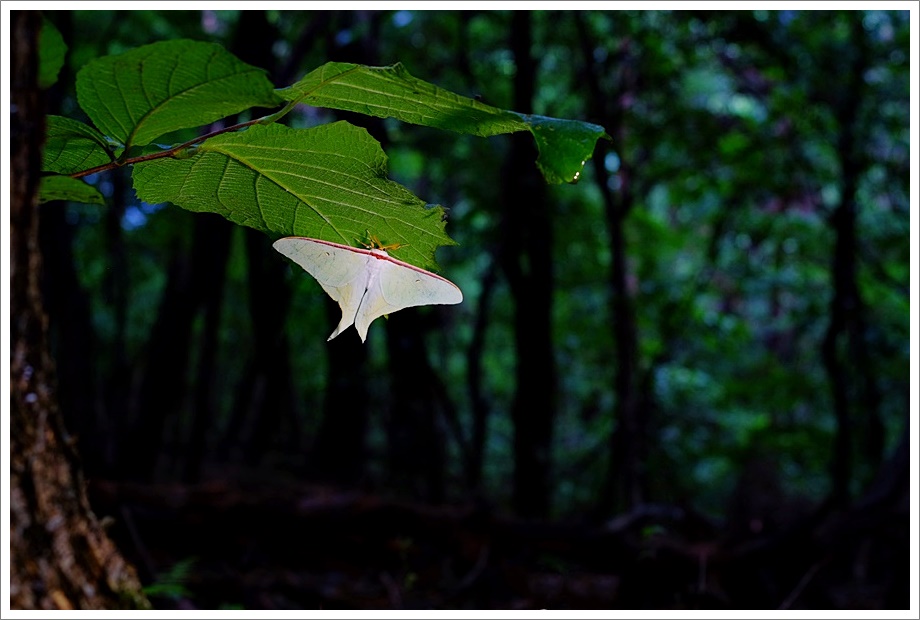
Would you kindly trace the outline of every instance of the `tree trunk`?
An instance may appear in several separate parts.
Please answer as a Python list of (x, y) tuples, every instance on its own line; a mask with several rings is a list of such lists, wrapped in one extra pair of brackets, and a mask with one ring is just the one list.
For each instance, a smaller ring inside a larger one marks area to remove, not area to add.
[[(848, 49), (854, 54), (849, 71), (842, 79), (838, 102), (834, 110), (838, 125), (837, 153), (841, 172), (841, 194), (839, 203), (830, 215), (829, 222), (835, 237), (832, 265), (833, 295), (830, 308), (830, 320), (822, 346), (822, 358), (829, 379), (837, 427), (830, 471), (832, 482), (832, 500), (843, 507), (850, 504), (853, 479), (853, 449), (858, 437), (871, 465), (877, 468), (880, 464), (884, 445), (884, 428), (878, 406), (878, 391), (865, 340), (864, 306), (857, 279), (858, 244), (857, 239), (857, 186), (865, 167), (860, 152), (856, 125), (858, 113), (864, 94), (864, 78), (868, 52), (865, 32), (859, 14), (854, 14), (849, 25), (854, 44)], [(858, 431), (853, 423), (860, 423), (865, 430)], [(862, 414), (857, 421), (854, 417), (854, 409)]]
[(170, 264), (167, 281), (149, 338), (146, 351), (147, 364), (139, 390), (136, 421), (131, 426), (120, 457), (119, 475), (122, 479), (144, 481), (149, 481), (155, 478), (164, 443), (164, 431), (170, 417), (179, 414), (186, 398), (191, 345), (195, 321), (206, 294), (211, 292), (206, 284), (216, 278), (215, 271), (224, 271), (213, 266), (215, 261), (226, 261), (227, 242), (221, 237), (229, 235), (229, 229), (219, 216), (211, 214), (195, 214), (191, 248), (179, 247)]
[[(364, 478), (367, 458), (366, 436), (368, 428), (371, 395), (368, 389), (368, 345), (361, 342), (352, 329), (327, 344), (327, 378), (323, 404), (322, 420), (313, 446), (308, 456), (309, 471), (315, 479), (354, 486)], [(366, 12), (342, 12), (334, 15), (335, 27), (326, 30), (325, 48), (328, 59), (375, 64), (377, 41), (376, 34), (378, 27)], [(367, 130), (377, 140), (385, 144), (386, 132), (381, 120), (350, 112), (337, 112), (337, 117)], [(335, 39), (334, 32), (351, 29), (353, 20), (365, 21), (368, 35), (352, 41), (343, 47)], [(327, 298), (323, 300), (327, 308), (330, 332), (341, 318), (341, 312), (337, 304)]]
[(391, 395), (387, 423), (388, 464), (394, 487), (409, 490), (416, 499), (439, 503), (444, 500), (444, 486), (446, 450), (444, 433), (439, 421), (444, 405), (438, 397), (444, 393), (438, 389), (440, 380), (428, 361), (424, 335), (428, 330), (424, 324), (426, 318), (416, 309), (410, 308), (393, 315), (387, 321), (387, 345)]
[(269, 247), (269, 241), (263, 233), (250, 229), (244, 229), (248, 259), (249, 306), (252, 323), (255, 348), (244, 395), (235, 405), (248, 408), (248, 416), (252, 421), (251, 434), (244, 438), (245, 462), (254, 466), (266, 455), (278, 435), (279, 429), (286, 421), (292, 423), (286, 439), (296, 445), (300, 428), (294, 422), (292, 385), (293, 381), (290, 360), (290, 349), (285, 329), (291, 296), (285, 281), (287, 267), (276, 252)]
[[(552, 228), (544, 182), (535, 167), (536, 152), (530, 135), (516, 134), (510, 137), (511, 148), (503, 174), (502, 198), (504, 207), (502, 263), (514, 300), (514, 326), (516, 353), (515, 391), (512, 407), (514, 440), (513, 506), (518, 515), (530, 517), (546, 516), (549, 512), (551, 497), (550, 479), (552, 426), (555, 414), (556, 377), (552, 339)], [(536, 67), (530, 52), (532, 42), (529, 12), (517, 11), (512, 16), (511, 45), (517, 68), (514, 80), (514, 110), (524, 110), (532, 108)]]
[[(345, 333), (330, 342), (327, 349), (327, 377), (323, 403), (322, 419), (313, 446), (308, 454), (308, 470), (314, 479), (352, 486), (359, 484), (364, 474), (367, 457), (365, 441), (369, 420), (370, 395), (367, 388), (368, 384), (367, 346), (353, 333)], [(327, 298), (321, 301), (326, 304), (329, 317), (329, 331), (341, 318), (341, 312), (337, 304)]]
[[(283, 425), (288, 424), (287, 439), (293, 445), (299, 444), (300, 429), (294, 410), (293, 380), (290, 362), (290, 345), (284, 328), (290, 304), (290, 291), (286, 284), (287, 266), (269, 246), (267, 235), (246, 227), (242, 232), (246, 249), (248, 286), (248, 303), (253, 335), (253, 352), (238, 383), (223, 453), (227, 453), (229, 444), (236, 443), (242, 446), (245, 463), (252, 465), (259, 463), (271, 448)], [(280, 37), (277, 28), (268, 20), (265, 10), (241, 12), (231, 48), (232, 53), (251, 65), (268, 69), (274, 83), (282, 84), (291, 82), (291, 75), (279, 75), (277, 61), (271, 50)], [(262, 114), (257, 108), (252, 115)]]
[(185, 452), (185, 461), (183, 467), (183, 481), (196, 483), (200, 478), (207, 451), (209, 433), (213, 433), (213, 424), (217, 417), (216, 391), (225, 387), (218, 385), (217, 365), (218, 340), (226, 272), (234, 226), (227, 220), (214, 218), (210, 221), (213, 244), (210, 252), (203, 259), (207, 261), (205, 269), (212, 275), (202, 282), (203, 322), (199, 343), (199, 356), (196, 383), (193, 388), (193, 398), (191, 429)]
[(472, 428), (470, 444), (470, 456), (467, 475), (469, 487), (476, 492), (481, 491), (486, 446), (490, 413), (490, 405), (483, 386), (484, 376), (482, 364), (485, 347), (486, 331), (488, 327), (491, 302), (498, 280), (498, 264), (490, 253), (490, 262), (481, 281), (481, 292), (476, 310), (471, 341), (466, 353), (467, 367), (467, 387), (472, 415)]
[[(602, 143), (593, 160), (596, 183), (604, 200), (610, 250), (612, 255), (609, 285), (611, 296), (611, 318), (616, 344), (614, 385), (617, 398), (614, 413), (615, 428), (611, 435), (608, 473), (597, 508), (599, 516), (605, 517), (619, 510), (630, 510), (643, 502), (647, 493), (647, 483), (645, 473), (647, 421), (644, 417), (642, 403), (651, 401), (648, 391), (643, 391), (639, 364), (637, 327), (635, 314), (627, 284), (628, 267), (624, 223), (634, 203), (630, 160), (623, 151), (626, 136), (623, 112), (618, 102), (635, 92), (635, 74), (628, 65), (629, 55), (618, 54), (621, 66), (605, 65), (599, 66), (593, 55), (594, 46), (584, 19), (578, 14), (576, 20), (582, 44), (592, 116), (610, 131), (616, 142), (620, 159), (619, 190), (614, 192), (608, 183), (610, 176), (604, 164), (607, 150)], [(605, 97), (599, 76), (606, 73), (617, 75), (617, 98)]]
[(11, 345), (10, 604), (13, 609), (140, 608), (149, 607), (133, 568), (126, 563), (90, 510), (73, 441), (66, 432), (56, 400), (56, 383), (47, 340), (47, 320), (43, 309), (39, 287), (41, 260), (38, 248), (38, 210), (36, 204), (44, 126), (43, 99), (37, 85), (39, 13), (16, 11), (11, 13), (12, 56), (11, 195)]
[(129, 170), (122, 168), (104, 173), (112, 183), (113, 191), (104, 214), (105, 250), (109, 266), (102, 283), (105, 302), (113, 319), (112, 337), (106, 344), (108, 350), (105, 356), (107, 372), (103, 390), (103, 403), (100, 418), (106, 430), (105, 463), (108, 475), (117, 470), (122, 445), (121, 438), (129, 434), (135, 421), (132, 399), (132, 381), (134, 377), (134, 368), (128, 351), (127, 332), (127, 321), (130, 285), (128, 267), (128, 256), (122, 223), (128, 201), (126, 176), (131, 174)]

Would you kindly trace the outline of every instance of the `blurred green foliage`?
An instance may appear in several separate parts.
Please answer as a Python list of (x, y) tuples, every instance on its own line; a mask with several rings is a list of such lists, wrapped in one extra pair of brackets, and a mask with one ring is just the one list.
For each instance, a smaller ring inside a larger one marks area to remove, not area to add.
[[(630, 286), (638, 320), (641, 372), (654, 395), (648, 468), (656, 499), (685, 502), (721, 515), (746, 461), (754, 455), (769, 454), (789, 491), (813, 499), (825, 494), (834, 428), (828, 380), (820, 356), (830, 303), (832, 238), (827, 217), (840, 198), (839, 134), (833, 106), (851, 84), (840, 68), (851, 52), (850, 12), (583, 12), (595, 59), (619, 58), (619, 70), (635, 73), (635, 88), (618, 93), (616, 75), (601, 75), (605, 98), (622, 98), (623, 129), (603, 161), (616, 191), (623, 162), (630, 164), (636, 203), (625, 223)], [(867, 308), (872, 368), (877, 375), (888, 451), (907, 422), (908, 360), (908, 103), (908, 14), (874, 10), (858, 15), (868, 43), (869, 64), (859, 77), (865, 101), (856, 113), (856, 150), (867, 166), (858, 182), (858, 281)], [(554, 334), (561, 389), (554, 447), (556, 513), (570, 516), (591, 506), (603, 481), (615, 400), (609, 286), (610, 252), (594, 170), (589, 166), (576, 186), (553, 187), (555, 235), (551, 251), (555, 267)], [(501, 165), (509, 144), (505, 137), (480, 139), (388, 123), (390, 175), (427, 201), (448, 207), (448, 233), (460, 244), (437, 254), (442, 270), (466, 295), (449, 329), (429, 337), (430, 355), (466, 425), (470, 424), (465, 357), (483, 279), (499, 234)], [(375, 22), (356, 22), (334, 33), (337, 40), (379, 39), (380, 65), (400, 61), (416, 76), (497, 107), (509, 108), (515, 66), (508, 50), (508, 12), (385, 11)], [(189, 243), (192, 213), (140, 204), (132, 199), (123, 218), (130, 298), (125, 344), (132, 357), (140, 356), (163, 286), (172, 247)], [(94, 57), (164, 38), (186, 37), (223, 42), (237, 29), (238, 12), (74, 11), (69, 71)], [(487, 494), (502, 504), (508, 499), (512, 454), (510, 417), (514, 357), (510, 292), (501, 280), (492, 300), (483, 363), (484, 385), (491, 413), (484, 471)], [(588, 115), (580, 34), (571, 12), (535, 13), (535, 53), (539, 61), (538, 98), (531, 113), (599, 122)], [(328, 325), (322, 292), (313, 280), (297, 274), (287, 326), (302, 433), (308, 446), (321, 420)], [(106, 240), (99, 207), (67, 205), (69, 219), (77, 228), (75, 255), (82, 284), (89, 293), (105, 372), (105, 345), (113, 340), (112, 300), (107, 294)], [(220, 336), (222, 383), (231, 387), (250, 337), (244, 245), (240, 229), (234, 232)], [(371, 328), (372, 456), (382, 461), (387, 394), (384, 330)], [(317, 13), (272, 11), (269, 16), (280, 35), (274, 53), (283, 60)], [(304, 73), (327, 60), (318, 45), (303, 58)], [(225, 425), (234, 391), (223, 393), (216, 435)], [(874, 469), (859, 461), (858, 480), (864, 484)], [(308, 126), (320, 111), (306, 110), (297, 122)], [(111, 196), (109, 181), (91, 178), (103, 195)], [(78, 114), (70, 92), (61, 107)], [(453, 461), (450, 473), (459, 481), (459, 462)]]

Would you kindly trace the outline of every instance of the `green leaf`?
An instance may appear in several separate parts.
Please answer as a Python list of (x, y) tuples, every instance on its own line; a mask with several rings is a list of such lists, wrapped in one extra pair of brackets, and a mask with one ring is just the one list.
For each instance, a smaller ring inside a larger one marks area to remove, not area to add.
[(134, 185), (140, 199), (154, 203), (167, 201), (192, 211), (215, 212), (234, 222), (279, 236), (303, 236), (356, 246), (371, 233), (385, 244), (405, 244), (391, 253), (404, 261), (426, 268), (435, 268), (434, 252), (437, 246), (455, 243), (444, 233), (444, 209), (427, 205), (404, 187), (387, 179), (387, 158), (379, 144), (365, 131), (342, 121), (309, 129), (292, 129), (279, 125), (255, 125), (244, 131), (219, 135), (202, 143), (193, 156), (180, 159), (156, 159), (134, 165)]
[(577, 182), (587, 160), (591, 157), (598, 139), (606, 135), (602, 127), (581, 121), (569, 120), (533, 115), (521, 116), (527, 122), (534, 137), (540, 154), (537, 164), (545, 179), (550, 183)]
[(192, 573), (194, 566), (198, 561), (198, 557), (191, 557), (181, 560), (171, 567), (168, 571), (158, 574), (154, 582), (142, 588), (147, 597), (160, 597), (176, 599), (191, 596), (190, 591), (186, 585)]
[(56, 200), (61, 200), (91, 204), (105, 205), (105, 199), (96, 188), (80, 180), (65, 176), (54, 175), (42, 177), (39, 192), (39, 203), (43, 203)]
[(299, 101), (314, 106), (351, 111), (383, 118), (391, 117), (404, 122), (483, 137), (526, 130), (534, 134), (540, 154), (537, 165), (549, 183), (575, 182), (586, 161), (591, 157), (597, 139), (606, 136), (603, 127), (589, 123), (522, 114), (493, 107), (456, 94), (414, 77), (399, 63), (385, 67), (371, 67), (348, 63), (329, 62), (318, 68), (293, 85), (277, 92), (287, 101)]
[(60, 70), (64, 64), (67, 48), (62, 36), (56, 27), (44, 17), (39, 35), (39, 87), (43, 89), (49, 88), (56, 82)]
[(109, 163), (113, 160), (113, 156), (109, 151), (109, 147), (104, 136), (84, 123), (64, 117), (49, 115), (46, 119), (46, 140), (43, 153), (42, 170), (63, 174), (71, 174)]
[(255, 106), (271, 107), (281, 103), (264, 71), (246, 64), (216, 44), (184, 40), (173, 40), (143, 46), (119, 55), (100, 58), (89, 63), (78, 73), (76, 87), (80, 105), (100, 130), (128, 146), (148, 144), (158, 137), (173, 131), (204, 125)]
[(330, 62), (314, 70), (292, 86), (278, 91), (281, 96), (290, 101), (298, 100), (313, 106), (346, 110), (383, 118), (391, 117), (405, 122), (484, 137), (526, 129), (517, 115), (456, 94), (411, 76), (401, 63), (385, 67), (373, 67), (348, 63)]

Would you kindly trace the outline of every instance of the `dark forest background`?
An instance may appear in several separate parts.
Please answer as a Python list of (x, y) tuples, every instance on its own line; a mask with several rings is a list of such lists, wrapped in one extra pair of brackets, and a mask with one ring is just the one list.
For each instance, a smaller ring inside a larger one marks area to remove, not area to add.
[(414, 76), (498, 107), (602, 124), (614, 140), (600, 143), (577, 185), (547, 186), (539, 175), (529, 134), (485, 139), (305, 107), (291, 121), (303, 127), (340, 118), (367, 128), (389, 155), (390, 175), (425, 200), (449, 208), (448, 232), (460, 245), (439, 250), (440, 271), (464, 290), (463, 305), (405, 310), (372, 325), (366, 346), (352, 329), (327, 344), (339, 311), (312, 279), (271, 250), (269, 237), (211, 216), (136, 201), (128, 170), (89, 179), (107, 196), (107, 207), (52, 203), (40, 207), (44, 297), (65, 425), (75, 435), (93, 507), (160, 607), (327, 608), (379, 607), (908, 608), (909, 452), (909, 16), (908, 12), (102, 11), (46, 12), (69, 46), (68, 61), (48, 99), (49, 112), (79, 118), (73, 76), (90, 59), (163, 39), (215, 40), (284, 87), (326, 61), (405, 65)]

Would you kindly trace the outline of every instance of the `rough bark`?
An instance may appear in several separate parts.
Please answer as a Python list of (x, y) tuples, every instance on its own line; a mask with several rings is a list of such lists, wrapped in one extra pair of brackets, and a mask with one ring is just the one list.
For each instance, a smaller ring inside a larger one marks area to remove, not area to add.
[(121, 556), (90, 509), (73, 440), (66, 432), (56, 398), (56, 378), (48, 348), (47, 323), (39, 287), (41, 260), (38, 247), (39, 216), (36, 201), (44, 126), (43, 97), (37, 86), (37, 44), (41, 18), (37, 12), (11, 12), (12, 91), (11, 215), (11, 347), (10, 588), (10, 606), (16, 609), (135, 608), (148, 606), (134, 570)]

